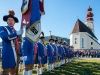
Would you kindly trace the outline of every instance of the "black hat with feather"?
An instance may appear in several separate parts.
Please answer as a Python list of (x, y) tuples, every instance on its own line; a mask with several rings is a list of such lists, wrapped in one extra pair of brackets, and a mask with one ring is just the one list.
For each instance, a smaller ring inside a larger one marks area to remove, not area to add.
[(63, 42), (61, 38), (59, 44), (62, 44)]
[(57, 42), (58, 42), (58, 38), (56, 36), (54, 41)]
[(8, 17), (9, 18), (13, 18), (16, 24), (17, 23), (19, 22), (17, 17), (13, 16), (15, 15), (15, 12), (13, 10), (9, 10), (8, 13), (8, 15), (3, 16), (3, 21), (7, 22)]
[(66, 45), (69, 44), (65, 41), (64, 40), (62, 44), (64, 45)]
[(49, 41), (52, 41), (50, 40), (54, 41), (54, 38), (53, 40), (52, 35), (50, 35), (50, 37)]

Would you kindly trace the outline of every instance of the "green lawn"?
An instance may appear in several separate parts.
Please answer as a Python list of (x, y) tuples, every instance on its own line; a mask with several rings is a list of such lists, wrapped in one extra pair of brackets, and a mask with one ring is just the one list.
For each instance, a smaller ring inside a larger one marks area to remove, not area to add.
[(77, 60), (76, 60), (70, 64), (69, 64), (65, 66), (61, 66), (63, 67), (56, 69), (58, 70), (53, 71), (49, 74), (45, 72), (44, 74), (47, 75), (100, 75), (100, 60), (93, 60), (89, 59), (91, 60), (79, 59)]
[[(46, 73), (46, 71), (44, 71), (44, 75), (100, 75), (100, 60), (92, 59), (87, 60), (85, 59), (76, 59), (75, 61), (70, 64), (68, 64), (65, 66), (61, 66), (61, 68), (56, 69), (56, 70), (49, 73)], [(34, 73), (36, 73), (35, 69), (33, 72)], [(19, 74), (22, 75), (22, 73)], [(32, 74), (35, 75), (37, 74)]]

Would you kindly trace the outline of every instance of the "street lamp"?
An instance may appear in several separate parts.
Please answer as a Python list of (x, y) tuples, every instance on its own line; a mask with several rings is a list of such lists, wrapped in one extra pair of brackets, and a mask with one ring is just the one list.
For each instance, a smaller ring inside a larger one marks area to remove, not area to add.
[(49, 31), (50, 33), (51, 36), (51, 31)]

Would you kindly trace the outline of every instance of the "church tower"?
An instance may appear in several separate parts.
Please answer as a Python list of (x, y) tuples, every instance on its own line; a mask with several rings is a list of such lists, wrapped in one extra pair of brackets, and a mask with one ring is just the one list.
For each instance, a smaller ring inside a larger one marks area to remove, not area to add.
[(89, 27), (92, 32), (94, 33), (94, 23), (93, 16), (94, 16), (92, 12), (92, 8), (90, 8), (90, 5), (88, 9), (87, 9), (86, 22), (87, 23), (85, 23), (87, 27)]

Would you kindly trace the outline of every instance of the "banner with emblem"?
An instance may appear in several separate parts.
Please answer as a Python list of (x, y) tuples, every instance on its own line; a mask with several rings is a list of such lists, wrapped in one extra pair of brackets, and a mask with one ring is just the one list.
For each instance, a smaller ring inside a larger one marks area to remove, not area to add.
[[(25, 36), (30, 40), (33, 42), (36, 42), (41, 33), (41, 29), (40, 18), (41, 14), (40, 16), (40, 6), (41, 2), (40, 4), (39, 0), (23, 0), (21, 9), (22, 13), (22, 22), (21, 21), (23, 27), (25, 24), (23, 22), (24, 21), (28, 22), (29, 24), (29, 25), (26, 31)], [(41, 4), (41, 6), (42, 6), (42, 5)]]

